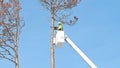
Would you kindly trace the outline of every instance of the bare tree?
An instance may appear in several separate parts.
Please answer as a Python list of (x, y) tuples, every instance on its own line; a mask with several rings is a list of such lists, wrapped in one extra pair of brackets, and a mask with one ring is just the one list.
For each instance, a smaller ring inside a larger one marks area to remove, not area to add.
[(68, 10), (76, 6), (81, 0), (40, 0), (40, 2), (46, 9), (50, 11), (51, 15), (51, 28), (50, 43), (50, 48), (51, 62), (51, 68), (55, 68), (54, 60), (55, 62), (54, 57), (54, 48), (53, 44), (54, 32), (54, 22), (57, 21), (58, 22), (59, 21), (63, 23), (64, 24), (72, 25), (75, 24), (78, 19), (75, 15), (73, 18), (73, 20), (71, 20), (67, 19), (71, 16), (70, 15), (63, 12), (66, 10)]
[(20, 19), (19, 12), (21, 8), (20, 5), (19, 0), (0, 0), (0, 58), (6, 59), (14, 63), (15, 64), (15, 68), (19, 68), (18, 52), (18, 45), (19, 35), (21, 31), (22, 25), (20, 24), (21, 20)]

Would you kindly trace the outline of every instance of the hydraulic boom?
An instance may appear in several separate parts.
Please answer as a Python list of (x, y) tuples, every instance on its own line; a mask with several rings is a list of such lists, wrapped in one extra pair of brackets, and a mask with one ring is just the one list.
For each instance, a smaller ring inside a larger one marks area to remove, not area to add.
[(76, 51), (87, 64), (92, 68), (97, 68), (93, 62), (80, 50), (69, 38), (69, 36), (68, 38), (66, 34), (65, 37), (65, 39), (68, 44)]

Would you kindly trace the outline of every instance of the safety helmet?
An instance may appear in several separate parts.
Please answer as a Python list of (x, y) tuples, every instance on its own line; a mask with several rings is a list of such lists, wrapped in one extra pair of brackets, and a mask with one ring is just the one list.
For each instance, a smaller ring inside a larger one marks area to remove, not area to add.
[(57, 23), (60, 25), (63, 23), (59, 22)]
[(61, 24), (61, 22), (58, 22), (58, 24)]

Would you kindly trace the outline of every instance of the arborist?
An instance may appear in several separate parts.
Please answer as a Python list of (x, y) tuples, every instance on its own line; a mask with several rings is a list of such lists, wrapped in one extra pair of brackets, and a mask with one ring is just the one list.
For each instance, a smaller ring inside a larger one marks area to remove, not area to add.
[(62, 31), (63, 29), (62, 23), (60, 22), (58, 22), (58, 27), (54, 27), (55, 30)]

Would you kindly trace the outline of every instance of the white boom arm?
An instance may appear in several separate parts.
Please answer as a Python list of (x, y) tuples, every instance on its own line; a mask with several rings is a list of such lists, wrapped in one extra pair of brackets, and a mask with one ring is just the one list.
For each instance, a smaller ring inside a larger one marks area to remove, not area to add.
[(67, 37), (67, 34), (65, 38), (66, 42), (68, 42), (70, 45), (81, 57), (91, 68), (97, 68), (95, 64), (82, 52), (71, 40)]

